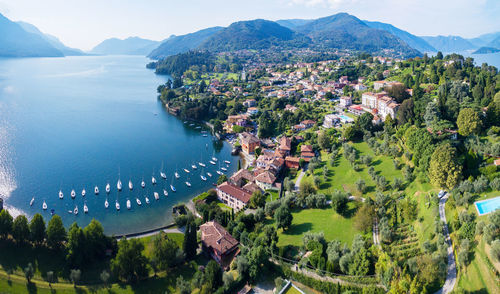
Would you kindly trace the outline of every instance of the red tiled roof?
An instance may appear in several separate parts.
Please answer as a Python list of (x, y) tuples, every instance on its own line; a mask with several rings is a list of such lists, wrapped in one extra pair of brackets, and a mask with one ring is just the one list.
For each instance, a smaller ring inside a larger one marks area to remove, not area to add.
[(312, 152), (313, 150), (313, 149), (312, 145), (301, 145), (301, 152)]
[(300, 162), (300, 158), (296, 157), (287, 156), (285, 159), (287, 161), (291, 162), (295, 162), (299, 163)]
[(237, 182), (242, 179), (246, 179), (246, 180), (251, 182), (255, 179), (254, 178), (251, 172), (246, 169), (240, 169), (240, 170), (236, 172), (233, 176), (230, 177), (230, 180), (234, 182)]
[(280, 148), (281, 150), (290, 151), (291, 149), (291, 139), (285, 136), (280, 139)]
[(232, 185), (227, 182), (223, 183), (217, 187), (217, 189), (225, 193), (230, 195), (246, 204), (247, 203), (248, 203), (251, 197), (250, 193), (236, 186)]
[(229, 234), (220, 224), (214, 221), (210, 221), (200, 226), (201, 234), (201, 239), (206, 247), (210, 247), (218, 251), (222, 255), (233, 250), (239, 243), (236, 239)]
[(275, 182), (276, 178), (271, 172), (267, 171), (264, 172), (259, 174), (255, 179), (256, 181), (265, 183), (272, 184)]

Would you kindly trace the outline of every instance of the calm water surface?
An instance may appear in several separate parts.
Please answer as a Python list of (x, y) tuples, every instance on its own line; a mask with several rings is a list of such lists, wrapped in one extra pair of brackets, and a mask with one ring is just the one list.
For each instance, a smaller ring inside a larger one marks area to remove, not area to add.
[[(103, 223), (106, 233), (111, 234), (133, 233), (157, 227), (172, 222), (171, 207), (211, 187), (216, 180), (218, 167), (207, 162), (212, 156), (232, 162), (227, 172), (235, 171), (237, 159), (230, 156), (230, 146), (213, 140), (212, 136), (204, 137), (195, 126), (190, 126), (168, 114), (156, 97), (156, 87), (168, 78), (156, 75), (145, 67), (147, 58), (126, 56), (105, 56), (99, 57), (35, 58), (27, 59), (0, 59), (0, 193), (9, 209), (15, 213), (25, 213), (30, 217), (39, 211), (48, 221), (51, 208), (62, 217), (66, 227), (75, 222), (84, 227), (93, 217)], [(207, 166), (203, 172), (211, 172), (214, 176), (205, 182), (200, 179), (201, 168), (192, 171), (191, 165), (202, 160)], [(188, 177), (183, 168), (190, 168), (189, 180), (193, 185), (189, 189), (184, 183)], [(118, 193), (116, 187), (119, 174), (124, 186), (122, 192)], [(67, 213), (77, 205), (80, 211), (77, 216)], [(161, 179), (159, 173), (162, 165), (168, 180)], [(105, 185), (109, 180), (112, 192), (106, 196)], [(126, 210), (126, 199), (132, 200), (132, 210)], [(84, 201), (89, 206), (89, 213), (85, 216), (83, 209)], [(154, 190), (160, 193), (160, 201), (155, 201), (153, 195)], [(152, 187), (151, 179), (153, 173), (159, 183)], [(179, 180), (172, 178), (176, 168), (181, 176)], [(129, 192), (128, 180), (133, 180), (134, 190)], [(75, 189), (77, 196), (73, 201), (70, 196), (71, 189)], [(115, 200), (119, 201), (121, 208), (119, 212), (114, 208)], [(61, 188), (64, 193), (64, 199), (60, 200), (57, 193)], [(44, 199), (49, 207), (47, 211), (41, 210)], [(177, 193), (173, 192), (168, 188), (171, 182), (177, 189)], [(99, 187), (101, 194), (94, 195), (94, 185)], [(146, 189), (139, 188), (143, 177), (146, 183)], [(163, 188), (169, 189), (169, 197), (163, 196)], [(105, 210), (104, 202), (107, 197), (110, 204), (109, 208)], [(135, 197), (141, 198), (142, 206), (137, 205)], [(87, 191), (85, 198), (80, 194), (84, 187)], [(29, 201), (35, 196), (34, 206), (30, 207)], [(145, 204), (145, 196), (149, 197), (151, 204)]]

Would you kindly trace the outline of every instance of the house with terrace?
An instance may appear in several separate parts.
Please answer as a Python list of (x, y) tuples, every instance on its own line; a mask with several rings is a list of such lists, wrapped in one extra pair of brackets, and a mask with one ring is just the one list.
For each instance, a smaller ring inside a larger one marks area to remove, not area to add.
[(216, 261), (224, 270), (228, 270), (230, 265), (234, 258), (239, 252), (239, 247), (238, 249), (239, 242), (230, 234), (226, 231), (224, 227), (215, 221), (210, 221), (200, 226), (202, 250)]

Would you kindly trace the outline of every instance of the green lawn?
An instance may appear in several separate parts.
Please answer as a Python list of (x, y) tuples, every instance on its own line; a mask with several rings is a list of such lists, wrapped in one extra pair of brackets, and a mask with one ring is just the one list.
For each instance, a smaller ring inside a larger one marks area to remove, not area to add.
[[(322, 172), (324, 166), (328, 166), (328, 180), (321, 183), (319, 189), (319, 193), (331, 194), (335, 189), (343, 190), (357, 196), (373, 196), (376, 188), (375, 184), (368, 173), (368, 167), (362, 164), (357, 160), (358, 164), (362, 169), (355, 172), (351, 165), (344, 156), (339, 155), (336, 160), (336, 164), (332, 167), (330, 163), (330, 155), (322, 151), (321, 158), (322, 165), (314, 171), (314, 175), (323, 179)], [(370, 166), (373, 166), (377, 174), (384, 176), (389, 184), (397, 177), (403, 179), (402, 172), (394, 168), (392, 158), (383, 155), (375, 156), (373, 152), (365, 142), (353, 143), (354, 148), (358, 151), (358, 158), (362, 155), (368, 155), (372, 156), (372, 162)], [(365, 195), (361, 195), (355, 188), (355, 182), (361, 178), (366, 182), (367, 188)], [(301, 181), (312, 181), (313, 177), (312, 174), (308, 174)]]
[(286, 231), (279, 230), (279, 239), (278, 246), (285, 246), (287, 245), (302, 246), (302, 235), (307, 232), (323, 232), (327, 241), (330, 241), (335, 239), (350, 245), (355, 235), (362, 233), (354, 227), (353, 216), (360, 203), (356, 202), (349, 202), (347, 212), (348, 217), (345, 217), (335, 212), (332, 208), (318, 209), (308, 209), (292, 212), (293, 220), (291, 227)]

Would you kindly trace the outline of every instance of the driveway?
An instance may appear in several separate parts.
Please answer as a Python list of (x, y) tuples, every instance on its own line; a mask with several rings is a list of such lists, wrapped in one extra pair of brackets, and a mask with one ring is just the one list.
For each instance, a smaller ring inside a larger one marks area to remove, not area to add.
[(456, 263), (452, 245), (450, 237), (447, 223), (445, 213), (445, 204), (448, 198), (449, 194), (447, 193), (439, 200), (439, 213), (441, 221), (444, 223), (443, 230), (444, 235), (448, 246), (447, 252), (448, 256), (448, 261), (447, 274), (445, 282), (443, 286), (440, 290), (435, 293), (437, 294), (444, 294), (452, 292), (453, 289), (456, 283), (457, 274)]

